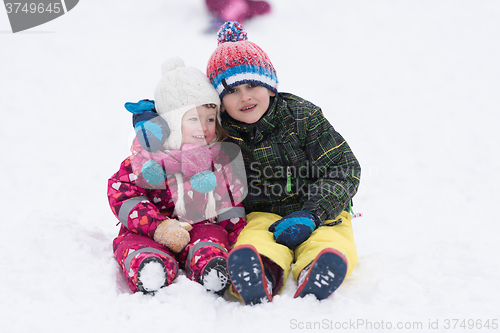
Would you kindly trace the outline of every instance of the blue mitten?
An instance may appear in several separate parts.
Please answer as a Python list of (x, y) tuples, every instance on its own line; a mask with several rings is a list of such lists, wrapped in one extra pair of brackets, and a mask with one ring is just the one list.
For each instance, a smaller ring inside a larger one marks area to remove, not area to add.
[(311, 233), (321, 224), (321, 220), (317, 216), (310, 212), (301, 210), (288, 215), (277, 221), (269, 227), (269, 231), (272, 232), (277, 243), (284, 245), (293, 250), (294, 249), (310, 237)]
[(147, 111), (155, 112), (155, 105), (153, 100), (143, 99), (136, 103), (133, 103), (129, 102), (125, 103), (125, 108), (130, 112), (137, 115)]
[(133, 123), (137, 138), (143, 149), (149, 152), (154, 152), (160, 149), (170, 134), (170, 130), (168, 125), (163, 118), (156, 113), (155, 108), (154, 101), (145, 99), (140, 101), (137, 103), (125, 103), (125, 107), (129, 112), (133, 113)]

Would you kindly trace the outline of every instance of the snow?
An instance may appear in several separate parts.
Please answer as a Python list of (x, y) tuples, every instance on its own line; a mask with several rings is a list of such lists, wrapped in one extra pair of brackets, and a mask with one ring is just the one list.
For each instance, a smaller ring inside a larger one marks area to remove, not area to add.
[[(151, 296), (131, 293), (112, 255), (112, 241), (119, 230), (106, 199), (107, 180), (127, 155), (132, 131), (131, 117), (122, 104), (152, 97), (164, 58), (179, 56), (189, 65), (203, 69), (216, 45), (216, 35), (203, 33), (209, 21), (202, 0), (112, 2), (84, 0), (66, 15), (28, 31), (12, 34), (6, 13), (0, 9), (0, 107), (2, 114), (0, 137), (4, 143), (0, 173), (3, 177), (0, 232), (2, 279), (0, 284), (2, 332), (90, 332), (187, 331), (220, 332), (357, 331), (451, 332), (467, 330), (460, 324), (469, 325), (467, 331), (492, 331), (494, 321), (498, 326), (500, 229), (498, 210), (500, 175), (499, 147), (500, 73), (500, 3), (492, 0), (477, 1), (383, 0), (322, 1), (272, 0), (273, 14), (244, 23), (250, 40), (262, 47), (273, 61), (280, 81), (280, 91), (292, 92), (317, 104), (351, 146), (362, 165), (362, 181), (353, 208), (364, 216), (353, 221), (359, 259), (356, 269), (331, 298), (318, 302), (313, 296), (293, 300), (296, 286), (290, 278), (283, 293), (263, 305), (245, 306), (235, 300), (218, 298), (182, 275), (172, 285)], [(477, 330), (478, 320), (491, 327)]]
[(225, 278), (219, 275), (217, 270), (213, 268), (208, 274), (204, 276), (203, 283), (203, 285), (207, 290), (216, 291), (214, 292), (221, 291), (225, 285), (224, 283), (227, 282), (227, 277)]
[(142, 282), (143, 286), (146, 291), (155, 291), (161, 288), (165, 281), (165, 272), (161, 263), (157, 262), (149, 262), (144, 265), (140, 272), (140, 281)]

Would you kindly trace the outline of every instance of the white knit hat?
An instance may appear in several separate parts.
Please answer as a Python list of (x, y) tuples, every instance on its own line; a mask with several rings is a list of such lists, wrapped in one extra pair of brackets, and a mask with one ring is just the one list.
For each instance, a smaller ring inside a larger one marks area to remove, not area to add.
[(185, 112), (193, 108), (206, 104), (213, 104), (217, 105), (217, 114), (219, 118), (220, 101), (219, 96), (204, 73), (197, 69), (192, 67), (185, 67), (184, 61), (177, 57), (166, 60), (162, 66), (162, 78), (155, 90), (155, 106), (158, 113), (169, 125), (171, 132), (164, 145), (165, 148), (171, 150), (177, 150), (181, 148), (182, 142), (182, 118)]
[[(168, 150), (177, 150), (181, 149), (182, 143), (182, 117), (188, 111), (199, 106), (207, 104), (215, 104), (217, 107), (217, 117), (220, 124), (220, 98), (216, 91), (204, 73), (197, 69), (192, 67), (185, 67), (184, 61), (177, 57), (166, 60), (162, 65), (162, 78), (157, 86), (154, 94), (155, 98), (155, 108), (158, 113), (167, 123), (170, 129), (170, 134), (163, 146)], [(181, 174), (175, 174), (178, 187), (178, 197), (175, 203), (175, 209), (177, 216), (186, 217), (186, 209), (184, 201), (184, 184)], [(205, 213), (205, 218), (210, 219), (216, 217), (216, 210), (213, 190), (206, 194), (207, 201)]]

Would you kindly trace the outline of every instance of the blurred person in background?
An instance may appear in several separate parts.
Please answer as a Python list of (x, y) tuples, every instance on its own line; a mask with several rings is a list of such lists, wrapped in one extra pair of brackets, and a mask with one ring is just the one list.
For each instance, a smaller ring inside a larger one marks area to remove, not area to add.
[(226, 21), (237, 21), (242, 23), (251, 18), (257, 16), (269, 13), (271, 11), (271, 7), (269, 3), (265, 1), (239, 0), (205, 0), (208, 9), (214, 16), (209, 29), (211, 31), (215, 31)]

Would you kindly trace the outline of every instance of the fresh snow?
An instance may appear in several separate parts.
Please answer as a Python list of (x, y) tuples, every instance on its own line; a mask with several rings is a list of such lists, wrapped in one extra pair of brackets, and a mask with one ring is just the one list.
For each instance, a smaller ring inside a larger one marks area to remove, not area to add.
[(204, 276), (203, 281), (203, 285), (207, 290), (216, 291), (221, 291), (224, 286), (223, 282), (227, 281), (227, 278), (223, 280), (223, 277), (219, 275), (218, 271), (216, 269), (212, 269), (208, 274)]
[[(290, 278), (283, 293), (269, 303), (249, 307), (214, 295), (181, 274), (174, 284), (151, 296), (131, 293), (112, 255), (112, 241), (119, 229), (106, 200), (107, 181), (127, 155), (133, 134), (131, 116), (122, 105), (151, 97), (159, 78), (162, 60), (179, 55), (188, 65), (203, 69), (216, 45), (216, 35), (203, 33), (210, 22), (202, 0), (166, 1), (108, 1), (86, 0), (60, 18), (21, 33), (12, 34), (6, 13), (0, 9), (0, 111), (0, 136), (4, 144), (0, 169), (2, 188), (0, 236), (2, 278), (0, 285), (0, 319), (2, 332), (272, 332), (318, 331), (389, 332), (493, 332), (493, 323), (499, 326), (500, 272), (500, 219), (498, 210), (500, 177), (499, 93), (500, 89), (500, 2), (492, 0), (477, 1), (385, 0), (320, 1), (272, 0), (273, 14), (244, 23), (249, 37), (267, 52), (278, 72), (281, 92), (292, 92), (322, 107), (324, 113), (349, 143), (362, 165), (362, 182), (353, 209), (364, 216), (353, 221), (359, 261), (353, 273), (331, 298), (319, 302), (311, 296), (293, 300), (296, 286)], [(491, 327), (477, 329), (479, 321)]]
[(147, 291), (155, 291), (159, 289), (165, 282), (166, 275), (163, 266), (158, 262), (152, 262), (146, 263), (140, 272), (140, 280), (143, 284), (144, 289)]

